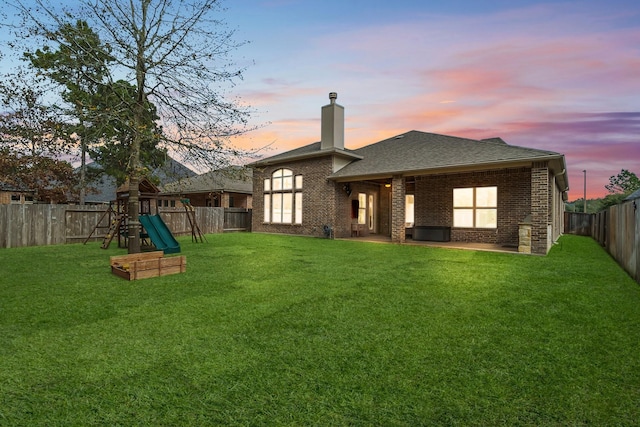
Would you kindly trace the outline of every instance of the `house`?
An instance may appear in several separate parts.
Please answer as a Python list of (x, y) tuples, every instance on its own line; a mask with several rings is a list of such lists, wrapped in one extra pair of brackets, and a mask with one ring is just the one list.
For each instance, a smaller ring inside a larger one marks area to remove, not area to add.
[(13, 184), (2, 181), (0, 181), (0, 204), (18, 204), (33, 203), (35, 191), (28, 189), (26, 186)]
[(344, 108), (336, 103), (337, 94), (329, 93), (330, 103), (321, 108), (321, 141), (251, 163), (253, 174), (253, 231), (318, 236), (326, 234), (341, 238), (374, 234), (389, 237), (392, 242), (403, 243), (409, 235), (415, 240), (439, 240), (488, 243), (519, 248), (521, 252), (545, 254), (563, 230), (563, 213), (568, 183), (564, 155), (554, 152), (510, 145), (499, 138), (479, 140), (427, 133), (414, 130), (353, 150), (344, 147)]
[(232, 166), (223, 169), (212, 171), (207, 173), (166, 184), (161, 189), (160, 202), (167, 206), (174, 204), (180, 205), (179, 200), (188, 198), (192, 206), (236, 208), (252, 209), (252, 192), (253, 188), (252, 177), (252, 170), (242, 167)]
[[(107, 204), (116, 200), (116, 194), (118, 186), (114, 177), (102, 172), (102, 166), (95, 162), (87, 164), (87, 168), (91, 171), (91, 175), (96, 176), (95, 180), (89, 183), (91, 189), (85, 197), (85, 204)], [(151, 172), (151, 175), (162, 184), (184, 178), (192, 177), (197, 174), (187, 167), (169, 156), (168, 155), (165, 163)]]
[(633, 192), (623, 199), (623, 201), (632, 201), (638, 199), (640, 199), (640, 189), (637, 190)]

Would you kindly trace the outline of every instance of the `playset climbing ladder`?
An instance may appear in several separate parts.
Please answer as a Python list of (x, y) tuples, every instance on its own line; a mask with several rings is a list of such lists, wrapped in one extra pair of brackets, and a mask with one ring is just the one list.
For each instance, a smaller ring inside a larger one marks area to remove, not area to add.
[(190, 199), (181, 199), (181, 203), (183, 204), (188, 219), (191, 227), (192, 241), (199, 242), (203, 242), (203, 238), (206, 242), (206, 237), (202, 234), (200, 229), (196, 221), (195, 211), (194, 207), (190, 203)]
[[(88, 241), (96, 231), (96, 230), (100, 229), (109, 228), (104, 236), (101, 248), (107, 249), (115, 235), (119, 232), (121, 226), (125, 215), (113, 209), (113, 206), (110, 204), (107, 210), (103, 214), (98, 221), (96, 225), (91, 232), (84, 242), (85, 245)], [(103, 221), (107, 216), (108, 218), (109, 226), (102, 226), (100, 225)]]
[(103, 249), (108, 249), (109, 246), (115, 235), (117, 235), (120, 231), (124, 217), (124, 214), (116, 213), (115, 217), (111, 221), (109, 228), (103, 240), (101, 247)]

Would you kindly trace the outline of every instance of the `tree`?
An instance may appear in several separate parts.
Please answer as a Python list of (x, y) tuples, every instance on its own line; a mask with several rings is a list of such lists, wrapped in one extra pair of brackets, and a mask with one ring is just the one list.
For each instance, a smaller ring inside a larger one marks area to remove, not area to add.
[(56, 42), (62, 41), (50, 25), (60, 28), (70, 16), (83, 16), (110, 49), (115, 65), (109, 69), (108, 79), (113, 83), (123, 77), (135, 87), (135, 99), (132, 103), (123, 98), (134, 121), (130, 122), (121, 117), (122, 124), (131, 127), (134, 136), (129, 147), (128, 166), (129, 182), (129, 253), (139, 252), (138, 186), (141, 174), (141, 149), (146, 134), (145, 107), (149, 101), (155, 105), (165, 132), (162, 143), (169, 149), (183, 154), (189, 160), (219, 167), (229, 163), (230, 157), (243, 155), (231, 144), (233, 137), (248, 131), (249, 109), (236, 99), (230, 101), (225, 98), (225, 86), (232, 85), (242, 77), (243, 70), (227, 60), (231, 52), (241, 45), (233, 40), (234, 32), (226, 29), (217, 14), (221, 11), (220, 0), (143, 0), (128, 2), (117, 0), (77, 0), (78, 10), (65, 9), (63, 14), (57, 13), (47, 0), (34, 0), (37, 7), (31, 7), (20, 0), (15, 0), (33, 34), (42, 36)]
[(609, 184), (605, 185), (605, 188), (612, 194), (618, 194), (627, 195), (639, 189), (640, 189), (640, 179), (636, 175), (636, 174), (625, 169), (622, 169), (619, 175), (611, 176), (609, 180)]
[[(127, 107), (130, 104), (119, 102), (124, 99), (133, 100), (135, 95), (135, 87), (125, 81), (120, 80), (110, 85), (103, 86), (98, 93), (98, 101), (94, 109), (104, 115), (99, 120), (103, 131), (101, 143), (95, 146), (90, 150), (92, 158), (102, 167), (104, 172), (116, 178), (118, 185), (124, 183), (128, 176), (127, 171), (130, 148), (135, 138), (135, 134), (128, 123), (132, 123), (134, 119), (131, 110)], [(166, 158), (166, 150), (157, 146), (162, 139), (162, 128), (157, 125), (158, 118), (155, 106), (148, 101), (144, 107), (145, 114), (143, 118), (145, 125), (140, 131), (142, 135), (140, 153), (140, 163), (145, 172), (161, 166)]]
[(78, 20), (73, 24), (65, 23), (47, 38), (57, 40), (59, 46), (56, 50), (47, 45), (33, 52), (26, 52), (23, 56), (41, 73), (54, 82), (63, 87), (61, 98), (70, 106), (66, 113), (75, 121), (69, 125), (69, 134), (75, 134), (79, 140), (81, 154), (80, 181), (80, 204), (84, 204), (84, 200), (86, 185), (86, 155), (88, 146), (101, 138), (100, 124), (96, 122), (95, 106), (99, 90), (102, 85), (107, 74), (107, 67), (113, 59), (110, 55), (108, 47), (103, 44), (98, 36), (88, 25), (86, 21)]
[(0, 181), (15, 187), (28, 189), (34, 192), (34, 199), (50, 203), (60, 203), (65, 202), (70, 198), (74, 198), (77, 194), (77, 177), (71, 164), (66, 161), (39, 155), (23, 155), (12, 152), (8, 147), (0, 148)]
[(75, 194), (77, 180), (71, 164), (59, 157), (69, 154), (68, 135), (57, 108), (46, 104), (44, 100), (48, 90), (40, 84), (40, 80), (26, 77), (25, 73), (19, 72), (0, 82), (0, 103), (3, 113), (0, 114), (0, 181), (20, 188), (24, 187), (34, 191), (35, 200), (55, 203), (64, 202)]
[(0, 84), (0, 105), (2, 109), (0, 116), (0, 142), (2, 146), (22, 155), (35, 156), (56, 156), (69, 153), (66, 141), (69, 137), (65, 130), (55, 106), (47, 105), (44, 100), (47, 92), (39, 80), (28, 77), (23, 72), (19, 72), (2, 80)]

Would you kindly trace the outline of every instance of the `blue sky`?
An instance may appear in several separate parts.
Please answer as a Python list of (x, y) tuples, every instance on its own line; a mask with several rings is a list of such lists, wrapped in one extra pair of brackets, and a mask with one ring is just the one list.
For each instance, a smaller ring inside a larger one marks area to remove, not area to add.
[(271, 143), (269, 155), (317, 141), (320, 133), (320, 107), (328, 102), (328, 92), (338, 91), (338, 102), (346, 108), (346, 146), (353, 149), (412, 129), (475, 138), (499, 136), (513, 144), (561, 152), (566, 155), (571, 185), (570, 200), (583, 196), (583, 170), (587, 170), (588, 197), (604, 196), (608, 178), (624, 168), (640, 173), (640, 3), (629, 1), (534, 2), (530, 1), (353, 1), (239, 0), (225, 2), (228, 9), (225, 18), (231, 27), (237, 28), (239, 38), (252, 41), (237, 52), (236, 58), (255, 61), (234, 91), (258, 110), (254, 124), (271, 123), (238, 143), (249, 148)]
[(497, 136), (512, 144), (560, 152), (566, 155), (570, 184), (570, 201), (583, 196), (583, 170), (587, 170), (588, 197), (604, 197), (609, 177), (627, 168), (640, 176), (640, 2), (627, 0), (537, 1), (511, 0), (477, 1), (281, 0), (225, 0), (223, 19), (237, 31), (236, 39), (250, 41), (233, 54), (238, 64), (248, 66), (243, 79), (231, 91), (256, 110), (252, 124), (265, 126), (235, 141), (238, 146), (251, 149), (269, 145), (268, 156), (320, 140), (320, 108), (328, 102), (328, 93), (335, 91), (346, 112), (345, 145), (354, 149), (413, 129), (479, 139)]

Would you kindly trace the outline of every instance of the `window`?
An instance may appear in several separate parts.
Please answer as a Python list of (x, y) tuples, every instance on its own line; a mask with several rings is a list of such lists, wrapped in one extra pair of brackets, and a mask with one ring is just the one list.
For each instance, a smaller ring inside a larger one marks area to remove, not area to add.
[(294, 176), (292, 171), (288, 169), (279, 169), (272, 173), (271, 177), (264, 180), (264, 222), (288, 224), (302, 224), (302, 191), (303, 177), (299, 175)]
[(370, 231), (374, 231), (374, 196), (370, 194), (368, 197), (368, 227)]
[(454, 210), (453, 219), (453, 227), (480, 228), (497, 228), (497, 187), (492, 187), (458, 188), (453, 190), (453, 206)]
[(414, 223), (414, 195), (408, 193), (405, 197), (405, 220), (406, 226), (411, 227), (413, 227)]
[(359, 193), (358, 198), (358, 224), (366, 224), (366, 194), (364, 193)]

